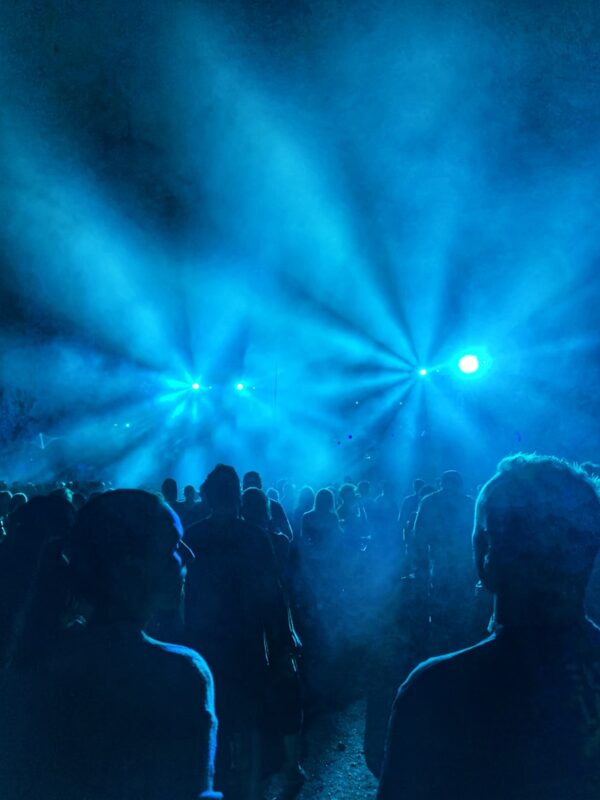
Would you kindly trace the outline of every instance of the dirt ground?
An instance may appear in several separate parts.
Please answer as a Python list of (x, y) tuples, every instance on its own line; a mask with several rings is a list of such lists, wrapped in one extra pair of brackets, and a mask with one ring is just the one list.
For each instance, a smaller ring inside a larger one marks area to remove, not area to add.
[[(359, 700), (352, 703), (342, 710), (330, 711), (313, 718), (307, 728), (305, 738), (306, 742), (303, 763), (308, 779), (297, 800), (374, 800), (377, 787), (377, 781), (367, 768), (363, 750), (363, 739), (365, 720), (365, 700)], [(272, 786), (265, 797), (269, 800), (276, 795), (276, 787)]]

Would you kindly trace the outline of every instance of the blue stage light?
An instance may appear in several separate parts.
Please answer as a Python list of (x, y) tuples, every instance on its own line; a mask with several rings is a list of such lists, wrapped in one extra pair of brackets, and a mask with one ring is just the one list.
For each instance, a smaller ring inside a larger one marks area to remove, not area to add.
[(200, 385), (198, 382), (194, 382), (191, 387), (192, 389), (197, 391), (198, 390), (200, 389)]
[(244, 384), (242, 383), (237, 383), (236, 387), (237, 391), (242, 391), (244, 388)]
[(428, 374), (428, 370), (424, 368), (420, 368), (422, 369), (419, 369), (418, 374), (422, 376), (426, 376)]
[(472, 374), (478, 371), (480, 364), (479, 360), (477, 356), (472, 354), (466, 354), (461, 357), (458, 362), (458, 366), (459, 370), (465, 374)]

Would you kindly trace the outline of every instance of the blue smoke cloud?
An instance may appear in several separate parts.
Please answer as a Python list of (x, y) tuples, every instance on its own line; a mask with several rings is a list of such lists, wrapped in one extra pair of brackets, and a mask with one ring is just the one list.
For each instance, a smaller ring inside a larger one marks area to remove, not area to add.
[[(110, 462), (122, 482), (142, 483), (168, 468), (182, 481), (195, 483), (216, 458), (276, 473), (278, 469), (320, 481), (348, 470), (402, 473), (421, 466), (432, 473), (453, 466), (485, 472), (507, 449), (538, 448), (577, 458), (597, 458), (599, 443), (593, 409), (599, 383), (596, 313), (598, 291), (596, 211), (599, 175), (598, 29), (600, 10), (592, 3), (415, 3), (341, 4), (323, 1), (304, 5), (181, 2), (134, 4), (25, 3), (7, 13), (3, 86), (5, 97), (2, 231), (6, 317), (0, 378), (6, 397), (26, 396), (33, 438), (40, 430), (70, 438), (79, 459)], [(493, 355), (493, 368), (469, 386), (444, 368), (474, 342)], [(134, 432), (107, 441), (103, 431), (128, 419)], [(214, 390), (191, 397), (188, 387), (200, 376)], [(416, 373), (420, 366), (443, 367), (423, 381)], [(239, 380), (257, 388), (241, 396), (232, 389)], [(7, 470), (23, 469), (8, 448)]]

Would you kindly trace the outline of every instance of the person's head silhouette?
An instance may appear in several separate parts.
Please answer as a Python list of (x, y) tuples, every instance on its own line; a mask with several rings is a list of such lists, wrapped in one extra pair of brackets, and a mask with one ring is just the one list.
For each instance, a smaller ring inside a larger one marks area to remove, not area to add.
[(243, 477), (243, 489), (253, 488), (262, 489), (262, 479), (260, 473), (256, 471), (252, 470), (245, 473)]
[(463, 487), (463, 480), (461, 474), (455, 470), (447, 470), (442, 475), (440, 481), (441, 488), (446, 491), (453, 492), (460, 492)]
[(240, 480), (237, 473), (231, 465), (217, 464), (215, 468), (208, 474), (202, 486), (202, 495), (213, 513), (239, 515), (241, 502)]
[(482, 583), (496, 596), (497, 622), (507, 624), (535, 624), (567, 621), (582, 615), (584, 594), (600, 543), (600, 500), (595, 482), (583, 471), (555, 457), (520, 454), (503, 459), (495, 476), (484, 485), (478, 497), (473, 542), (476, 566)]
[(242, 494), (242, 515), (246, 521), (264, 529), (268, 528), (269, 520), (269, 516), (268, 499), (262, 490), (255, 487), (248, 487)]
[(178, 489), (176, 481), (172, 478), (166, 478), (163, 482), (161, 486), (161, 492), (164, 498), (167, 503), (172, 506), (177, 503)]
[(159, 496), (145, 491), (124, 489), (102, 494), (89, 501), (79, 512), (67, 552), (79, 593), (94, 609), (93, 616), (98, 621), (125, 621), (143, 625), (154, 611), (174, 609), (180, 601), (185, 575), (185, 563), (194, 556), (183, 542), (181, 524), (177, 516)]
[(323, 488), (316, 492), (314, 503), (314, 510), (319, 513), (323, 514), (332, 512), (334, 507), (334, 496), (332, 491), (326, 488)]

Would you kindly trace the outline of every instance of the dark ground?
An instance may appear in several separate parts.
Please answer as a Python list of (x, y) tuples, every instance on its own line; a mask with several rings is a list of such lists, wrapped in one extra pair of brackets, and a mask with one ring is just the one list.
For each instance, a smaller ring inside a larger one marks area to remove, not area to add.
[[(305, 738), (305, 754), (302, 762), (308, 778), (298, 800), (372, 800), (376, 795), (377, 782), (366, 766), (363, 741), (365, 723), (366, 703), (363, 699), (351, 703), (341, 710), (329, 711), (313, 718), (307, 726)], [(274, 778), (265, 795), (266, 800), (271, 800), (276, 794), (277, 783)]]

